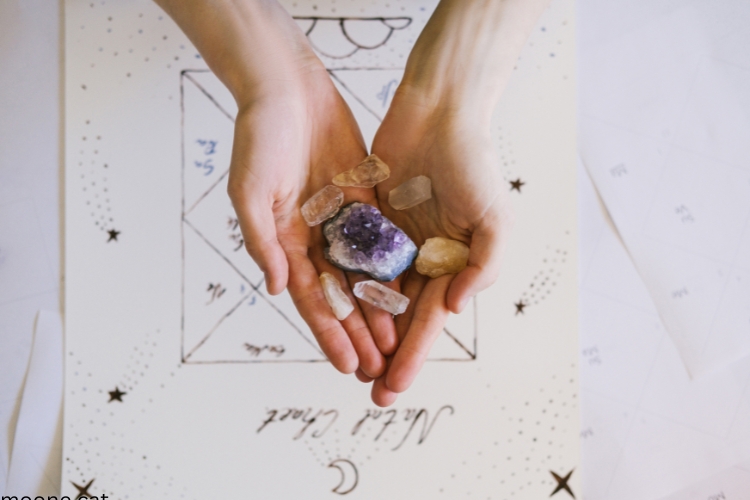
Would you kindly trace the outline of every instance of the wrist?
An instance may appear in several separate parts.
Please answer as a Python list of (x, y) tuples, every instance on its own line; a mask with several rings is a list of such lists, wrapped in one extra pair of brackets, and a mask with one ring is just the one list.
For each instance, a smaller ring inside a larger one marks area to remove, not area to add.
[(548, 0), (442, 0), (416, 43), (409, 58), (402, 83), (403, 93), (410, 95), (412, 100), (420, 101), (424, 106), (457, 110), (488, 120), (512, 73), (519, 55), (531, 30)]

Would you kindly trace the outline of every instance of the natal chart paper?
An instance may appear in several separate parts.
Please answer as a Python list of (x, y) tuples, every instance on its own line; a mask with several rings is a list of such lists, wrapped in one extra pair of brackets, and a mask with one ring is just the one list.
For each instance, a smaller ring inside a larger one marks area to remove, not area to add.
[[(63, 494), (105, 495), (126, 499), (153, 497), (199, 499), (236, 496), (247, 498), (454, 498), (470, 495), (475, 498), (567, 498), (579, 491), (577, 339), (574, 56), (573, 1), (556, 0), (543, 15), (526, 46), (493, 123), (500, 169), (516, 209), (516, 227), (508, 246), (504, 271), (495, 286), (478, 296), (465, 313), (450, 318), (417, 382), (392, 408), (376, 409), (369, 399), (369, 388), (331, 368), (286, 293), (273, 298), (265, 292), (261, 273), (244, 251), (225, 187), (233, 136), (234, 102), (175, 24), (155, 5), (146, 1), (97, 2), (70, 0), (66, 2), (65, 179), (66, 371)], [(347, 1), (283, 2), (311, 42), (359, 122), (368, 144), (389, 104), (410, 49), (435, 6), (435, 0)]]

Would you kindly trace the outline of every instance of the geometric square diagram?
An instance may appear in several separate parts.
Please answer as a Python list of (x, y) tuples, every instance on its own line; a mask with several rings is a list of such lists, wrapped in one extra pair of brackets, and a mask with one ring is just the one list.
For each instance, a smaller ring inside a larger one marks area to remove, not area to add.
[[(182, 122), (182, 214), (181, 223), (182, 245), (182, 286), (181, 361), (188, 364), (327, 362), (313, 335), (297, 311), (287, 291), (275, 296), (267, 294), (263, 286), (263, 274), (245, 250), (235, 214), (227, 193), (227, 184), (231, 154), (236, 106), (232, 97), (220, 81), (209, 70), (183, 70), (180, 75)], [(463, 314), (452, 316), (431, 350), (428, 360), (441, 361), (473, 361), (476, 357), (476, 303), (473, 299)]]

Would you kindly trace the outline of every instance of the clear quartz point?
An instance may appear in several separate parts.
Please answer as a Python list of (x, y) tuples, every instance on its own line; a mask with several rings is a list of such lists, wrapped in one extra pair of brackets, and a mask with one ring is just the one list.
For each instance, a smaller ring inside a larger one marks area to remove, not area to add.
[(344, 192), (339, 188), (332, 185), (328, 185), (316, 193), (302, 205), (301, 212), (308, 226), (315, 226), (320, 224), (326, 220), (332, 218), (338, 211), (344, 200)]
[(354, 187), (371, 188), (389, 177), (390, 173), (389, 167), (378, 156), (373, 154), (365, 158), (360, 164), (353, 168), (335, 176), (332, 181), (334, 185), (345, 187)]
[(407, 308), (410, 300), (405, 296), (373, 280), (368, 281), (358, 282), (354, 287), (354, 295), (363, 300), (394, 315), (402, 314)]
[(431, 198), (431, 180), (425, 176), (417, 176), (407, 181), (390, 191), (389, 196), (389, 204), (396, 210), (404, 210), (415, 206)]
[(323, 272), (319, 277), (324, 293), (326, 299), (338, 320), (342, 322), (355, 309), (350, 299), (343, 290), (338, 279), (328, 272)]
[(434, 237), (426, 240), (420, 249), (418, 256), (415, 262), (417, 272), (432, 278), (436, 278), (445, 274), (454, 274), (463, 270), (467, 265), (469, 254), (469, 247), (463, 243), (459, 241), (441, 237)]

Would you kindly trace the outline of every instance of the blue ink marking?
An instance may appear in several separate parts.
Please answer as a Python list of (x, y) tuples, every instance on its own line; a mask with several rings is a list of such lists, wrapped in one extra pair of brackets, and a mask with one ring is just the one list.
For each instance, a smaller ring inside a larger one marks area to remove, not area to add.
[(195, 161), (195, 166), (198, 168), (202, 168), (206, 170), (207, 171), (203, 174), (206, 176), (210, 175), (213, 171), (214, 170), (214, 166), (212, 165), (212, 161), (211, 159), (207, 159), (207, 160), (203, 162)]
[(207, 140), (199, 139), (195, 141), (201, 146), (205, 147), (204, 154), (210, 155), (215, 153), (215, 149), (217, 145), (217, 141), (213, 140)]
[(240, 291), (240, 293), (244, 293), (245, 289), (245, 285), (243, 284), (241, 284)]
[(251, 298), (250, 302), (248, 304), (249, 306), (253, 306), (256, 302), (256, 296), (253, 295)]
[(386, 108), (388, 101), (389, 97), (392, 95), (391, 90), (392, 87), (397, 86), (398, 82), (395, 78), (382, 87), (380, 92), (375, 96), (382, 101), (382, 107)]

